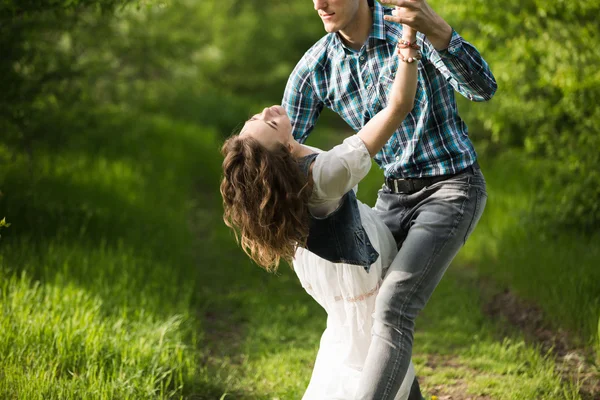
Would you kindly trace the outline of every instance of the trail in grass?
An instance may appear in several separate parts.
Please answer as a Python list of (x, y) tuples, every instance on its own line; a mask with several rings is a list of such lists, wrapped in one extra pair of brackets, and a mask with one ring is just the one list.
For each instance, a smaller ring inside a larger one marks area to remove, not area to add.
[[(301, 288), (293, 272), (284, 267), (279, 276), (269, 275), (247, 261), (224, 231), (219, 240), (223, 240), (225, 258), (219, 267), (206, 272), (206, 281), (212, 283), (203, 288), (203, 296), (206, 302), (202, 312), (205, 328), (203, 366), (212, 377), (215, 384), (228, 399), (291, 399), (300, 398), (309, 380), (320, 337), (325, 325), (325, 313)], [(456, 263), (451, 267), (417, 322), (413, 355), (424, 392), (439, 399), (580, 399), (577, 386), (562, 380), (552, 358), (545, 356), (535, 345), (529, 344), (518, 330), (507, 328), (503, 321), (490, 319), (482, 310), (483, 301), (477, 281), (471, 270)]]

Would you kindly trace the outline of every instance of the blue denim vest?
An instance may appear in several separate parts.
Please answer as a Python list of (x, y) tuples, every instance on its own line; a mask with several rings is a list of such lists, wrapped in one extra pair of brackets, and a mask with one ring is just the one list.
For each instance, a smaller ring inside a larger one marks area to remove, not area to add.
[[(373, 246), (362, 224), (356, 196), (352, 189), (344, 195), (338, 208), (332, 213), (323, 218), (318, 218), (311, 215), (309, 229), (309, 233), (306, 246), (308, 250), (322, 258), (334, 263), (344, 263), (362, 266), (368, 272), (372, 264), (377, 261), (379, 254)], [(303, 172), (308, 176), (310, 166), (319, 154), (312, 154), (299, 160), (299, 164)]]

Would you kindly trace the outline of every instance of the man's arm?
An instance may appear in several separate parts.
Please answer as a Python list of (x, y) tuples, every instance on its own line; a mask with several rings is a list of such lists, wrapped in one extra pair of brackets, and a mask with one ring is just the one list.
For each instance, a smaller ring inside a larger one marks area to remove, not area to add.
[(386, 0), (386, 2), (402, 8), (394, 10), (393, 16), (386, 18), (386, 20), (408, 25), (424, 34), (427, 40), (424, 41), (423, 55), (432, 62), (437, 69), (443, 74), (455, 90), (471, 101), (486, 101), (492, 98), (497, 89), (497, 83), (488, 65), (474, 46), (466, 41), (442, 18), (431, 8), (425, 0)]
[(312, 86), (310, 69), (306, 65), (302, 59), (293, 71), (288, 80), (282, 101), (282, 105), (285, 109), (290, 119), (294, 138), (300, 143), (304, 143), (312, 130), (323, 108), (323, 103), (316, 97)]
[(468, 99), (472, 101), (486, 101), (491, 99), (497, 90), (497, 83), (487, 63), (482, 57), (476, 48), (462, 38), (456, 31), (452, 30), (452, 35), (447, 49), (437, 50), (430, 40), (424, 40), (423, 45), (424, 45), (423, 52), (425, 58), (429, 59), (440, 72), (445, 76), (449, 83), (455, 90)]

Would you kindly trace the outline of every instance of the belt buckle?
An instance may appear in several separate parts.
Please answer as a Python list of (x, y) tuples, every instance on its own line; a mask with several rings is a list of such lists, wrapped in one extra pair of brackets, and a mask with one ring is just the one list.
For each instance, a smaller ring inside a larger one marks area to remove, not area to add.
[[(415, 191), (415, 189), (414, 180), (410, 178), (396, 178), (398, 179), (393, 179), (393, 184), (395, 193), (398, 194), (411, 193)], [(408, 183), (408, 191), (406, 191), (400, 192), (399, 187), (399, 181), (402, 181)]]

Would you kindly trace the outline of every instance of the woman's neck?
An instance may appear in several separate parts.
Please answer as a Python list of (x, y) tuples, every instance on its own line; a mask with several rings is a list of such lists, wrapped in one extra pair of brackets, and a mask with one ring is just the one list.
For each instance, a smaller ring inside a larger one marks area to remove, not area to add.
[(295, 141), (291, 142), (292, 149), (291, 147), (291, 152), (292, 156), (296, 159), (300, 159), (301, 158), (309, 155), (315, 153), (315, 151), (307, 146), (301, 144)]

